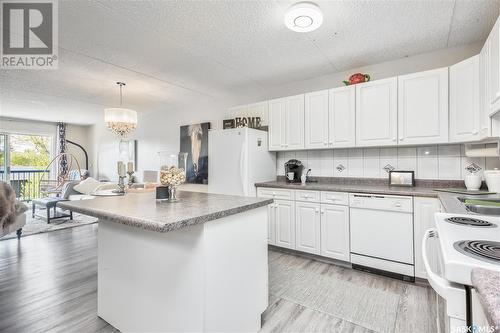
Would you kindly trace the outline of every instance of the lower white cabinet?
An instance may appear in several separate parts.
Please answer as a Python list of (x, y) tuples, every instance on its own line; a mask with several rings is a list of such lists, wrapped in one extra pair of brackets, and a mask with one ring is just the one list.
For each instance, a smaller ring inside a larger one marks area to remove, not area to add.
[[(423, 262), (421, 245), (424, 234), (427, 229), (435, 227), (435, 223), (434, 214), (441, 211), (441, 205), (439, 199), (434, 198), (414, 197), (414, 235), (415, 277), (427, 279), (426, 271)], [(437, 263), (430, 262), (431, 266), (435, 267)]]
[(321, 245), (320, 254), (323, 256), (349, 262), (350, 260), (349, 231), (349, 207), (339, 205), (321, 204), (321, 239), (320, 243)]
[(292, 201), (279, 200), (275, 200), (274, 207), (274, 222), (270, 223), (274, 223), (275, 237), (275, 245), (278, 246), (291, 249), (295, 249), (295, 208), (294, 210), (295, 203)]
[(316, 254), (320, 253), (320, 203), (296, 202), (295, 211), (296, 209), (296, 250)]

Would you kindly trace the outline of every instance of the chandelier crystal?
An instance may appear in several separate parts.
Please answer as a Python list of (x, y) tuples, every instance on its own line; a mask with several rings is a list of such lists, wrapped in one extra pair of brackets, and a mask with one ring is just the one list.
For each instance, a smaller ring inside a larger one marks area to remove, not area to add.
[(105, 108), (105, 115), (104, 119), (107, 127), (119, 136), (124, 137), (136, 129), (137, 125), (137, 112), (133, 110), (124, 108), (122, 106), (122, 88), (126, 84), (122, 82), (117, 82), (120, 88), (120, 107), (114, 108)]

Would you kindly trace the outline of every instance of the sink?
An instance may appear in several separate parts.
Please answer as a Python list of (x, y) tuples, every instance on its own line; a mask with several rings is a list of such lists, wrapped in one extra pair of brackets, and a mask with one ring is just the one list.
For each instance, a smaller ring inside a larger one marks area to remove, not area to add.
[[(495, 199), (491, 198), (485, 199), (458, 198), (466, 208), (470, 212), (483, 215), (487, 215), (500, 216), (500, 199)], [(499, 204), (497, 205), (494, 204)]]

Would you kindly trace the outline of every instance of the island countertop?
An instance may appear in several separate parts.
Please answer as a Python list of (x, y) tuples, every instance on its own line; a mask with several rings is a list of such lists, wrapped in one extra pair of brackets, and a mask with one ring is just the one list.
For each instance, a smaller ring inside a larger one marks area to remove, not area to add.
[(181, 200), (173, 203), (167, 202), (156, 202), (154, 193), (129, 193), (123, 196), (98, 197), (89, 200), (69, 201), (58, 202), (57, 206), (64, 209), (110, 221), (157, 232), (167, 232), (177, 230), (189, 226), (203, 223), (223, 217), (240, 213), (267, 205), (274, 201), (270, 199), (258, 198), (180, 191), (178, 196)]

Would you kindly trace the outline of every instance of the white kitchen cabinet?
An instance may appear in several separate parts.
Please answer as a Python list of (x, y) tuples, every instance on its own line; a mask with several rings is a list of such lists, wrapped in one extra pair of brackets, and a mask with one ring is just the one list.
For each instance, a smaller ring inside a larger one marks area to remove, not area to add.
[(296, 215), (295, 213), (296, 221), (296, 249), (300, 251), (316, 254), (320, 253), (320, 203), (300, 202), (296, 202)]
[(487, 40), (484, 45), (479, 56), (479, 88), (480, 96), (479, 94), (480, 102), (480, 135), (481, 139), (483, 139), (492, 136), (492, 127), (490, 115), (489, 94), (489, 88), (490, 76), (491, 74), (489, 70), (489, 52), (490, 48), (489, 44), (489, 40)]
[(448, 142), (448, 67), (438, 69), (415, 73), (398, 77), (398, 145), (404, 145), (427, 144), (444, 143)]
[(500, 19), (498, 19), (491, 32), (485, 44), (487, 48), (488, 64), (488, 70), (489, 74), (488, 83), (488, 99), (489, 111), (490, 115), (492, 115), (500, 110)]
[(328, 124), (329, 108), (329, 90), (324, 90), (305, 94), (305, 148), (313, 149), (324, 148), (328, 148), (328, 139), (329, 135), (328, 132), (329, 128)]
[[(422, 252), (422, 240), (427, 229), (435, 228), (435, 222), (434, 215), (442, 210), (439, 199), (434, 198), (414, 197), (414, 231), (415, 265), (415, 276), (421, 278), (427, 278), (426, 271), (423, 263)], [(436, 267), (437, 263), (435, 262), (431, 262), (431, 266)]]
[(345, 206), (325, 204), (321, 204), (321, 221), (320, 254), (323, 256), (349, 262), (350, 260), (349, 231), (349, 207)]
[(280, 99), (275, 99), (268, 102), (269, 110), (269, 128), (268, 132), (269, 150), (285, 150), (285, 120), (286, 116), (287, 104), (286, 98), (278, 98)]
[(276, 206), (273, 202), (273, 204), (269, 204), (267, 208), (268, 212), (268, 244), (275, 245), (276, 243), (276, 225), (275, 216)]
[(285, 119), (286, 123), (285, 130), (285, 147), (287, 150), (304, 149), (304, 96), (302, 93), (301, 95), (292, 96), (286, 98), (287, 102), (287, 109)]
[(380, 80), (358, 84), (356, 86), (356, 146), (372, 146), (397, 145), (397, 119), (398, 115), (397, 92), (397, 78), (389, 78)]
[(304, 95), (298, 95), (296, 96), (286, 97), (272, 100), (268, 102), (269, 126), (269, 150), (287, 150), (304, 149)]
[(295, 249), (295, 204), (293, 201), (275, 200), (275, 230), (276, 238), (275, 245), (278, 246), (291, 249)]
[(449, 67), (450, 91), (450, 127), (450, 142), (468, 142), (480, 139), (480, 118), (481, 114), (480, 109), (480, 99), (479, 58), (479, 54), (454, 65)]
[(329, 90), (328, 131), (328, 146), (331, 148), (339, 148), (354, 147), (356, 144), (356, 88), (355, 84), (350, 86), (342, 87)]

